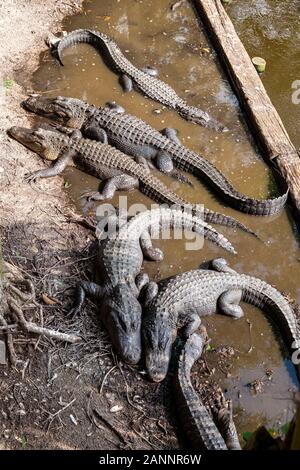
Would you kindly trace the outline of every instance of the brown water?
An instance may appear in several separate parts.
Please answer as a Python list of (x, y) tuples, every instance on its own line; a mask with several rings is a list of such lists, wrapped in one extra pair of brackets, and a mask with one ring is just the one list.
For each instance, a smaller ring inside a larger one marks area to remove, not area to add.
[[(266, 197), (274, 187), (270, 171), (257, 151), (245, 126), (236, 100), (196, 19), (188, 2), (171, 13), (169, 1), (154, 0), (140, 1), (95, 0), (84, 2), (84, 13), (65, 20), (64, 29), (69, 31), (78, 28), (97, 28), (113, 37), (132, 62), (138, 66), (152, 65), (158, 68), (160, 76), (191, 104), (198, 105), (228, 126), (231, 132), (221, 135), (187, 122), (171, 111), (135, 92), (124, 94), (118, 83), (118, 77), (105, 66), (99, 54), (88, 45), (79, 45), (64, 52), (64, 67), (60, 66), (47, 51), (41, 56), (41, 63), (33, 78), (33, 89), (49, 96), (63, 95), (77, 97), (100, 106), (109, 100), (115, 100), (130, 113), (138, 116), (158, 129), (168, 126), (176, 128), (183, 143), (195, 151), (201, 152), (221, 170), (242, 193), (257, 197)], [(297, 384), (292, 364), (283, 356), (273, 331), (263, 313), (246, 304), (246, 318), (236, 321), (218, 316), (211, 317), (207, 322), (213, 345), (232, 344), (239, 352), (233, 363), (230, 378), (222, 379), (222, 385), (228, 389), (228, 395), (233, 398), (239, 432), (253, 430), (262, 423), (275, 427), (290, 420), (294, 408), (291, 391)], [(291, 14), (299, 14), (299, 2), (291, 0), (273, 2), (269, 1), (248, 1), (247, 8), (242, 0), (234, 2), (229, 11), (251, 54), (261, 55), (268, 60), (268, 71), (262, 78), (281, 115), (296, 145), (300, 144), (297, 122), (300, 107), (291, 104), (291, 82), (300, 77), (300, 64), (297, 60), (296, 48), (300, 46), (300, 34), (297, 28), (297, 18)], [(271, 283), (300, 301), (300, 258), (299, 247), (287, 212), (271, 218), (262, 218), (244, 215), (224, 206), (195, 178), (193, 190), (159, 174), (177, 193), (194, 202), (202, 202), (208, 207), (234, 216), (254, 229), (266, 243), (262, 243), (243, 233), (220, 228), (238, 249), (238, 256), (226, 256), (232, 266), (240, 272), (250, 273)], [(160, 265), (145, 263), (145, 267), (153, 277), (165, 277), (197, 267), (203, 260), (218, 256), (224, 256), (224, 252), (206, 241), (202, 252), (186, 251), (184, 241), (170, 240), (156, 243), (165, 251), (165, 260)], [(72, 185), (67, 191), (78, 206), (83, 207), (79, 197), (83, 191), (97, 188), (98, 180), (73, 169), (68, 169), (63, 176)], [(246, 384), (264, 376), (266, 369), (273, 369), (273, 379), (265, 384), (263, 392), (254, 397)], [(128, 194), (128, 204), (141, 201), (148, 206), (152, 203), (137, 190)], [(252, 323), (252, 333), (250, 339), (248, 319)], [(112, 202), (119, 203), (116, 196)], [(252, 344), (252, 352), (247, 352)]]

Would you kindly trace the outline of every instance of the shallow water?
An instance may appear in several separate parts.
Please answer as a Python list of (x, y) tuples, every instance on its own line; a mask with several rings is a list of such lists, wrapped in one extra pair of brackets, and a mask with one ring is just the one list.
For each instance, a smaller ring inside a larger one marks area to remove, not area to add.
[[(230, 133), (221, 135), (185, 121), (175, 113), (135, 92), (124, 94), (119, 86), (118, 77), (105, 66), (99, 54), (88, 45), (79, 45), (64, 52), (64, 68), (47, 51), (42, 55), (40, 65), (33, 78), (33, 90), (49, 96), (63, 95), (77, 97), (97, 105), (103, 105), (106, 101), (115, 100), (130, 113), (139, 116), (159, 130), (167, 126), (176, 128), (183, 143), (192, 149), (202, 153), (220, 169), (242, 193), (257, 197), (266, 197), (275, 189), (270, 170), (253, 144), (243, 120), (236, 100), (190, 5), (186, 3), (172, 12), (169, 1), (149, 0), (140, 1), (95, 0), (85, 2), (83, 14), (66, 19), (63, 28), (69, 31), (78, 28), (96, 28), (112, 36), (130, 60), (139, 67), (150, 65), (158, 68), (160, 76), (191, 104), (198, 105), (228, 126)], [(239, 352), (234, 360), (230, 378), (219, 377), (223, 386), (228, 389), (227, 395), (233, 398), (237, 424), (240, 432), (254, 430), (261, 422), (273, 428), (290, 420), (293, 411), (292, 392), (297, 383), (291, 362), (283, 358), (275, 335), (263, 312), (245, 304), (246, 318), (236, 321), (216, 315), (206, 320), (213, 345), (232, 344)], [(207, 241), (201, 251), (185, 251), (185, 241), (179, 240), (162, 241), (155, 243), (164, 249), (165, 259), (162, 264), (145, 263), (145, 269), (155, 278), (165, 277), (197, 267), (204, 260), (224, 255), (236, 270), (258, 276), (300, 301), (300, 259), (299, 246), (287, 211), (271, 218), (247, 216), (225, 206), (200, 182), (191, 176), (195, 188), (190, 188), (162, 175), (157, 174), (175, 191), (191, 201), (204, 203), (208, 207), (234, 216), (255, 230), (265, 243), (245, 234), (218, 227), (232, 242), (238, 250), (238, 256), (229, 256)], [(267, 59), (268, 69), (262, 78), (296, 145), (300, 145), (298, 127), (300, 108), (291, 103), (291, 82), (300, 77), (300, 64), (297, 60), (300, 44), (300, 34), (297, 28), (298, 1), (263, 1), (243, 2), (236, 0), (228, 10), (251, 55), (261, 55)], [(79, 208), (84, 206), (79, 196), (86, 190), (97, 189), (98, 180), (74, 169), (66, 169), (64, 179), (72, 185), (67, 191)], [(246, 384), (264, 375), (267, 369), (273, 369), (273, 378), (265, 384), (263, 392), (254, 397)], [(149, 207), (151, 202), (137, 190), (128, 194), (128, 203), (143, 202)], [(248, 319), (253, 326), (250, 339)], [(112, 202), (118, 204), (118, 196)], [(247, 352), (252, 344), (252, 352)]]

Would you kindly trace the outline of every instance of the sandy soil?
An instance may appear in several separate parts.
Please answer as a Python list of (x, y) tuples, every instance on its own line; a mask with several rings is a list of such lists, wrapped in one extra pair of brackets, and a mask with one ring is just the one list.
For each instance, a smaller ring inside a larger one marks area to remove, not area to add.
[[(59, 28), (59, 22), (64, 15), (73, 13), (79, 8), (80, 0), (49, 0), (43, 1), (8, 0), (0, 13), (0, 34), (1, 44), (0, 57), (1, 83), (0, 136), (1, 148), (0, 171), (0, 225), (4, 260), (19, 268), (21, 274), (31, 280), (36, 290), (36, 303), (26, 302), (21, 306), (27, 319), (61, 331), (82, 334), (85, 340), (81, 345), (66, 346), (58, 342), (18, 332), (12, 334), (18, 361), (14, 368), (10, 364), (0, 365), (0, 448), (17, 449), (51, 449), (170, 448), (178, 446), (172, 425), (172, 417), (166, 397), (168, 384), (160, 386), (145, 384), (143, 374), (119, 363), (111, 351), (110, 344), (98, 324), (95, 307), (89, 302), (80, 319), (72, 320), (66, 316), (71, 300), (68, 289), (82, 276), (88, 276), (93, 253), (89, 248), (92, 237), (88, 230), (69, 222), (65, 215), (71, 206), (64, 189), (62, 178), (43, 180), (32, 186), (24, 182), (24, 175), (44, 166), (37, 157), (7, 136), (6, 131), (11, 125), (31, 125), (20, 104), (30, 89), (30, 75), (38, 64), (39, 54), (45, 47), (44, 40), (48, 33)], [(49, 306), (42, 299), (43, 292), (55, 299), (55, 303)], [(0, 304), (8, 322), (12, 321), (3, 298)]]

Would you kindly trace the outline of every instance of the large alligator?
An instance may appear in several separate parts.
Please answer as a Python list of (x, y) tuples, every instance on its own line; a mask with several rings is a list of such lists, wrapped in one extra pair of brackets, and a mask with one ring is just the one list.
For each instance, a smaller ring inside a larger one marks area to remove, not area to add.
[(208, 411), (193, 387), (190, 376), (193, 365), (201, 355), (207, 338), (205, 330), (199, 333), (201, 334), (194, 333), (188, 338), (180, 355), (178, 362), (177, 371), (174, 375), (175, 397), (180, 420), (186, 439), (189, 448), (205, 450), (239, 450), (241, 449), (232, 415), (232, 409), (231, 402), (227, 403), (224, 401), (223, 406), (218, 411), (216, 424)]
[(131, 91), (133, 86), (150, 98), (178, 112), (180, 116), (189, 121), (220, 131), (226, 131), (226, 128), (208, 115), (207, 113), (196, 107), (190, 106), (181, 98), (177, 94), (170, 86), (154, 76), (158, 73), (153, 69), (149, 68), (139, 69), (132, 64), (123, 54), (119, 47), (113, 40), (103, 33), (86, 29), (76, 30), (61, 38), (53, 37), (49, 39), (48, 43), (57, 56), (62, 66), (62, 53), (64, 49), (75, 44), (82, 43), (87, 43), (95, 47), (98, 51), (103, 52), (103, 55), (113, 70), (120, 74), (121, 84), (123, 87), (124, 91)]
[(230, 268), (225, 259), (214, 259), (211, 264), (211, 269), (198, 269), (181, 274), (162, 282), (159, 292), (157, 284), (153, 282), (149, 283), (145, 293), (145, 311), (143, 315), (142, 333), (144, 345), (146, 369), (150, 378), (157, 382), (163, 380), (167, 373), (171, 354), (172, 346), (177, 334), (177, 329), (183, 327), (183, 337), (189, 337), (200, 325), (202, 316), (209, 315), (219, 312), (230, 316), (236, 319), (243, 317), (243, 311), (239, 304), (241, 300), (261, 308), (271, 315), (280, 328), (280, 332), (285, 338), (286, 344), (290, 351), (294, 348), (300, 348), (300, 334), (295, 315), (288, 301), (274, 287), (259, 279), (248, 275), (240, 274)]
[[(88, 197), (92, 200), (104, 200), (112, 198), (116, 190), (126, 190), (138, 188), (149, 197), (160, 203), (184, 207), (199, 214), (200, 209), (199, 205), (186, 202), (154, 176), (142, 165), (137, 163), (131, 158), (109, 145), (82, 138), (80, 131), (76, 130), (71, 136), (56, 131), (41, 128), (37, 130), (18, 127), (13, 127), (8, 130), (9, 135), (47, 160), (55, 161), (54, 165), (46, 169), (40, 170), (26, 177), (28, 181), (34, 181), (38, 178), (57, 176), (69, 165), (73, 163), (80, 169), (100, 178), (106, 182), (102, 192), (91, 192)], [(203, 208), (204, 221), (238, 228), (255, 236), (257, 235), (240, 222), (231, 217)], [(234, 252), (231, 246), (230, 250)]]
[(151, 235), (151, 230), (163, 230), (164, 227), (177, 229), (182, 228), (201, 234), (206, 238), (226, 246), (222, 236), (220, 236), (204, 222), (199, 218), (178, 209), (160, 207), (142, 212), (128, 221), (114, 213), (107, 217), (108, 230), (104, 238), (98, 230), (97, 234), (100, 239), (96, 273), (100, 278), (100, 285), (93, 282), (81, 281), (77, 287), (77, 296), (72, 313), (76, 314), (82, 307), (86, 294), (95, 298), (99, 303), (101, 318), (107, 329), (117, 352), (125, 362), (135, 364), (139, 361), (141, 354), (141, 317), (142, 313), (141, 306), (137, 299), (142, 286), (149, 281), (147, 275), (140, 273), (144, 257), (154, 261), (159, 261), (163, 259), (163, 254), (161, 250), (152, 246)]
[(229, 205), (239, 210), (250, 214), (264, 216), (276, 214), (282, 209), (287, 199), (287, 192), (278, 198), (261, 200), (250, 198), (237, 191), (222, 173), (210, 162), (202, 156), (184, 147), (178, 140), (170, 128), (165, 131), (167, 135), (163, 135), (140, 119), (122, 112), (123, 109), (115, 105), (97, 108), (77, 99), (64, 97), (48, 98), (32, 96), (23, 103), (26, 109), (44, 116), (59, 119), (64, 125), (81, 130), (84, 136), (115, 146), (121, 151), (134, 157), (139, 161), (143, 159), (154, 161), (159, 170), (165, 173), (171, 173), (173, 169), (173, 164), (180, 169), (190, 172), (198, 176), (215, 191)]

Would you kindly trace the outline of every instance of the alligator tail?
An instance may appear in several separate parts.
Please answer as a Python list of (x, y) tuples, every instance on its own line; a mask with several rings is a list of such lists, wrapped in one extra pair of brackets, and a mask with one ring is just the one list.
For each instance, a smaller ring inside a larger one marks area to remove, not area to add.
[(245, 225), (234, 218), (223, 214), (221, 213), (215, 212), (208, 209), (204, 209), (204, 218), (207, 222), (220, 225), (228, 226), (235, 229), (239, 229), (251, 235), (260, 240), (260, 237), (252, 230)]
[(62, 54), (65, 49), (79, 43), (85, 43), (93, 45), (99, 41), (99, 37), (90, 30), (78, 29), (80, 30), (75, 30), (71, 32), (67, 35), (61, 38), (58, 42), (53, 44), (53, 51), (61, 65), (64, 65), (62, 59)]
[(245, 213), (258, 216), (270, 216), (279, 213), (285, 206), (288, 196), (288, 187), (281, 196), (270, 199), (257, 199), (248, 197), (237, 191), (222, 173), (209, 161), (193, 152), (182, 147), (176, 147), (176, 149), (172, 148), (172, 150), (175, 154), (175, 164), (177, 163), (179, 168), (190, 171), (196, 175), (198, 174), (208, 185), (214, 189), (217, 193), (227, 204), (236, 209)]
[(294, 311), (286, 298), (276, 289), (269, 284), (254, 277), (246, 275), (240, 275), (244, 282), (243, 283), (243, 293), (242, 300), (259, 308), (269, 314), (280, 329), (280, 332), (284, 337), (287, 346), (290, 351), (300, 348), (300, 332)]

